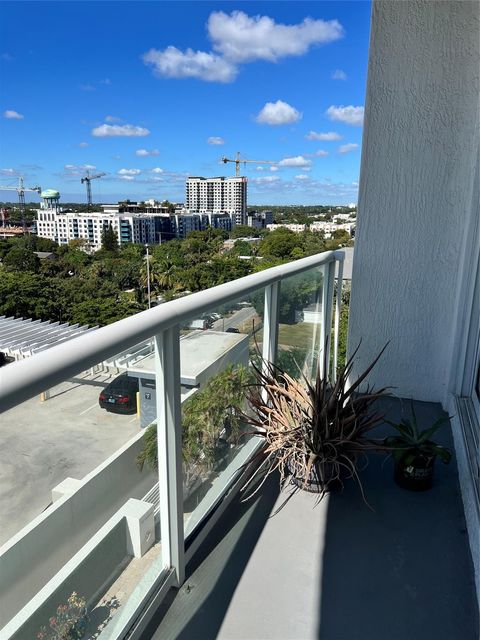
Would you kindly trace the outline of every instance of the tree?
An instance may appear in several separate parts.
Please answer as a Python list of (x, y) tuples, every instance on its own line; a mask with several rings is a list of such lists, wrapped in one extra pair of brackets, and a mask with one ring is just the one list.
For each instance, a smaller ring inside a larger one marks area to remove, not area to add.
[(300, 240), (296, 234), (290, 230), (285, 228), (280, 228), (270, 233), (261, 243), (259, 251), (260, 255), (274, 256), (280, 258), (286, 258), (290, 257), (293, 250), (300, 242)]
[(3, 260), (3, 264), (7, 271), (11, 271), (32, 272), (37, 273), (40, 268), (40, 261), (33, 251), (25, 248), (17, 247), (13, 247), (8, 253)]
[(118, 252), (118, 239), (116, 231), (113, 228), (111, 224), (107, 227), (104, 227), (102, 231), (101, 238), (102, 249), (106, 251), (113, 252)]
[(168, 211), (168, 213), (174, 213), (175, 211), (175, 205), (173, 205), (170, 201), (166, 200), (164, 200), (161, 204), (162, 207), (166, 207)]
[[(198, 471), (210, 469), (216, 461), (223, 441), (227, 444), (237, 442), (241, 432), (241, 422), (246, 386), (250, 380), (249, 370), (242, 365), (235, 367), (230, 365), (223, 371), (214, 376), (182, 406), (182, 446), (183, 458), (187, 467), (196, 466)], [(137, 463), (141, 470), (146, 465), (154, 469), (158, 468), (157, 447), (157, 429), (155, 423), (146, 430), (143, 448), (137, 458)]]

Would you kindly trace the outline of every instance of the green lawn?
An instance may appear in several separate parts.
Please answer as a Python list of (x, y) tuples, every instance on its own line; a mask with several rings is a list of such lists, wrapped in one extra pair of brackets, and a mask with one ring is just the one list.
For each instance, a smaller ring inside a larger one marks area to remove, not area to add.
[(296, 347), (308, 349), (311, 349), (312, 345), (312, 337), (316, 328), (317, 333), (317, 337), (320, 330), (319, 326), (315, 327), (312, 323), (298, 323), (296, 324), (280, 324), (279, 331), (279, 337), (278, 341), (280, 346), (287, 347)]

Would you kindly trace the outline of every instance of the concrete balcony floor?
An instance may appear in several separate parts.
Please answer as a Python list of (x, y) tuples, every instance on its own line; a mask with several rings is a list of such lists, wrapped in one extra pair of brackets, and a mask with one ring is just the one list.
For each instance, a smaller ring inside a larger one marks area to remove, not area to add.
[[(473, 572), (455, 461), (447, 467), (437, 461), (435, 484), (430, 492), (414, 493), (399, 489), (393, 482), (393, 462), (375, 454), (362, 476), (367, 497), (374, 510), (368, 509), (362, 501), (357, 486), (349, 483), (342, 492), (334, 493), (315, 507), (315, 497), (300, 491), (273, 517), (286, 496), (280, 494), (274, 477), (252, 501), (244, 503), (236, 498), (187, 567), (187, 579), (180, 591), (171, 593), (158, 611), (144, 637), (159, 640), (268, 640), (478, 640), (479, 626)], [(416, 403), (417, 416), (427, 427), (442, 413), (438, 404)], [(403, 407), (399, 400), (388, 398), (385, 402), (390, 420), (399, 417)], [(446, 426), (437, 440), (452, 447), (451, 434)], [(402, 410), (409, 412), (409, 403), (405, 403)]]

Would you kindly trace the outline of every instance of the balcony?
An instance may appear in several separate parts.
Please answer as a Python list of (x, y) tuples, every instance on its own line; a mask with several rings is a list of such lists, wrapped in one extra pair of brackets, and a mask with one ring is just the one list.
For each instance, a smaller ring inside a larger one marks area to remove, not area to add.
[[(197, 441), (189, 441), (189, 402), (197, 400), (217, 381), (208, 403), (214, 403), (227, 383), (233, 398), (237, 391), (231, 372), (250, 368), (259, 351), (266, 360), (281, 361), (286, 368), (299, 364), (305, 376), (313, 376), (324, 344), (331, 352), (329, 374), (336, 375), (344, 251), (321, 254), (286, 264), (171, 302), (100, 329), (1, 369), (2, 433), (14, 435), (15, 425), (36, 450), (38, 477), (26, 476), (24, 494), (14, 484), (9, 515), (12, 536), (0, 550), (1, 636), (18, 640), (33, 636), (74, 590), (84, 596), (91, 616), (89, 633), (107, 639), (146, 632), (160, 637), (209, 638), (351, 638), (356, 628), (359, 638), (404, 638), (408, 628), (417, 630), (411, 637), (459, 638), (473, 640), (477, 622), (472, 567), (455, 467), (438, 468), (437, 484), (429, 495), (405, 493), (393, 485), (390, 467), (374, 456), (364, 476), (371, 512), (351, 486), (314, 507), (311, 495), (298, 494), (272, 518), (283, 499), (273, 481), (251, 502), (241, 503), (239, 493), (247, 478), (245, 464), (258, 451), (259, 443), (253, 436), (226, 445), (219, 432), (212, 447), (196, 453)], [(119, 415), (98, 407), (98, 391), (123, 373), (138, 380), (137, 414)], [(144, 428), (157, 419), (158, 471), (136, 464), (149, 432)], [(439, 405), (421, 404), (418, 410), (429, 419), (441, 410)], [(206, 331), (190, 328), (197, 318), (210, 318)], [(56, 456), (44, 458), (46, 442), (54, 438)], [(15, 474), (15, 458), (28, 452), (8, 448)], [(401, 410), (398, 401), (387, 400), (393, 416)], [(52, 480), (45, 482), (44, 467), (48, 463)], [(209, 465), (202, 464), (206, 454), (211, 456)], [(74, 446), (75, 465), (69, 463)], [(52, 489), (53, 504), (45, 493)]]
[[(178, 592), (172, 592), (155, 615), (145, 636), (154, 639), (198, 639), (241, 640), (245, 639), (300, 640), (319, 638), (323, 640), (403, 640), (407, 638), (475, 640), (478, 636), (478, 606), (475, 596), (473, 572), (455, 464), (437, 466), (435, 486), (428, 494), (408, 492), (393, 484), (393, 464), (380, 456), (372, 456), (362, 478), (371, 510), (363, 504), (357, 486), (347, 484), (343, 492), (332, 493), (318, 505), (313, 494), (298, 492), (285, 504), (286, 494), (279, 494), (277, 478), (273, 478), (253, 500), (242, 502), (242, 493), (232, 502), (209, 537), (187, 565), (185, 583)], [(387, 419), (394, 420), (409, 412), (409, 403), (391, 398), (382, 402)], [(418, 419), (431, 423), (444, 413), (438, 404), (416, 402)], [(453, 447), (451, 435), (447, 430), (440, 439), (442, 444)]]

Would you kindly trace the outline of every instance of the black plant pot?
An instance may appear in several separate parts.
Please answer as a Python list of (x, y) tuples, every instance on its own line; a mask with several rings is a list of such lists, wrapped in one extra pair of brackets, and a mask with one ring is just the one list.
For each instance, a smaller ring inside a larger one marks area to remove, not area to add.
[(431, 489), (433, 485), (434, 464), (436, 456), (430, 456), (418, 455), (412, 460), (407, 465), (403, 459), (395, 463), (394, 478), (396, 483), (402, 488), (413, 491), (425, 491)]

